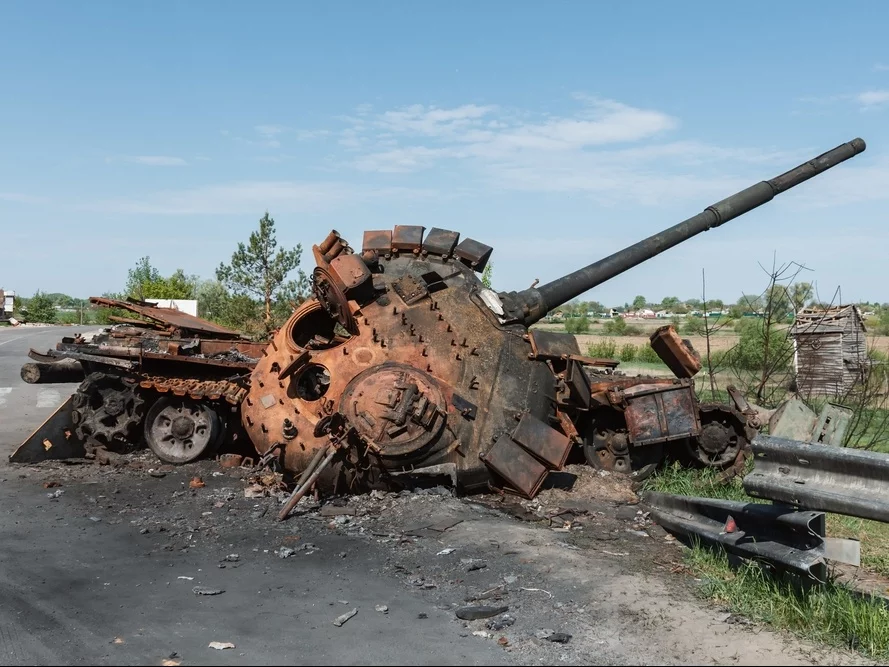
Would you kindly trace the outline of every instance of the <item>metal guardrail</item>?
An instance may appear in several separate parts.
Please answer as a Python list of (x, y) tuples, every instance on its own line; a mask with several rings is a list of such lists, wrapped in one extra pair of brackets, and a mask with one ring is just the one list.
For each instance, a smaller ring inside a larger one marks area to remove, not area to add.
[(657, 523), (671, 532), (698, 539), (711, 546), (720, 547), (731, 554), (768, 563), (773, 566), (824, 582), (827, 575), (825, 529), (826, 518), (823, 512), (799, 511), (783, 506), (682, 496), (647, 491), (643, 497)]
[(855, 449), (813, 444), (758, 434), (751, 442), (754, 459), (754, 468), (743, 480), (744, 489), (749, 496), (780, 502), (801, 508), (842, 514), (889, 523), (889, 455)]

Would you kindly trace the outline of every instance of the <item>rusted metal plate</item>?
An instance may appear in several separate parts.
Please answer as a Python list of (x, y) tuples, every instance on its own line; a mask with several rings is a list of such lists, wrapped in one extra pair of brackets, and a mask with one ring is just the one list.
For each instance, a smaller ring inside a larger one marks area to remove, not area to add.
[(53, 414), (24, 441), (9, 458), (10, 463), (35, 463), (40, 461), (73, 458), (82, 458), (85, 454), (83, 444), (78, 438), (74, 430), (71, 417), (73, 398), (72, 394)]
[(650, 343), (652, 348), (678, 378), (691, 378), (699, 372), (702, 366), (699, 356), (689, 342), (683, 340), (677, 333), (672, 325), (668, 325), (658, 328), (650, 337)]
[(394, 227), (392, 238), (392, 246), (394, 250), (405, 251), (419, 251), (422, 247), (423, 233), (426, 228), (422, 226), (400, 225)]
[(107, 307), (125, 309), (143, 316), (155, 321), (167, 324), (180, 329), (192, 332), (209, 334), (218, 338), (241, 338), (240, 334), (209, 321), (171, 308), (162, 308), (143, 302), (133, 302), (101, 297), (90, 297), (90, 303)]
[(493, 248), (472, 239), (467, 238), (459, 243), (455, 250), (455, 254), (465, 264), (474, 270), (479, 272), (483, 271), (493, 251)]
[(571, 448), (572, 444), (568, 437), (552, 428), (526, 411), (512, 435), (512, 439), (544, 463), (551, 469), (561, 469), (564, 465)]
[(535, 496), (548, 473), (547, 468), (532, 455), (512, 440), (507, 434), (500, 436), (488, 452), (482, 455), (482, 460), (492, 471), (502, 478), (514, 489), (519, 493), (529, 499)]
[(669, 387), (643, 384), (625, 389), (621, 392), (626, 405), (625, 414), (630, 440), (633, 444), (642, 445), (669, 441), (699, 435), (701, 430), (698, 412), (692, 387), (684, 384)]
[(535, 329), (528, 332), (532, 352), (537, 359), (559, 359), (565, 356), (579, 355), (580, 351), (576, 337), (572, 334)]
[(422, 299), (428, 295), (428, 290), (425, 284), (419, 281), (410, 274), (406, 274), (392, 283), (392, 288), (398, 295), (406, 305), (410, 305)]
[(460, 236), (458, 232), (433, 227), (427, 234), (423, 244), (423, 248), (428, 254), (440, 256), (444, 258), (448, 257), (452, 254)]
[(342, 289), (347, 292), (361, 285), (371, 278), (370, 270), (360, 256), (355, 254), (342, 254), (332, 260), (330, 264), (331, 273), (338, 279)]
[(362, 247), (363, 251), (372, 251), (377, 253), (382, 256), (390, 253), (392, 249), (392, 230), (372, 230), (364, 232)]
[(569, 390), (570, 396), (575, 405), (583, 410), (589, 410), (591, 406), (591, 385), (590, 380), (584, 371), (582, 364), (575, 360), (569, 358), (565, 374), (565, 382)]

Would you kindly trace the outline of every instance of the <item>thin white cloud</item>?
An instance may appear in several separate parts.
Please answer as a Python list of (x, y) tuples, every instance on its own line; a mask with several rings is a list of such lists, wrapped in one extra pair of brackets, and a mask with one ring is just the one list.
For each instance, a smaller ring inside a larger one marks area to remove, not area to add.
[(106, 162), (124, 162), (149, 166), (163, 167), (180, 166), (187, 166), (187, 161), (180, 157), (157, 155), (144, 155), (140, 156), (123, 156), (106, 158)]
[(287, 131), (289, 129), (280, 125), (264, 124), (254, 126), (255, 132), (261, 136), (266, 137), (274, 137)]
[(28, 204), (38, 204), (45, 203), (47, 200), (43, 197), (14, 192), (0, 192), (0, 201), (5, 201)]
[(110, 199), (80, 207), (87, 210), (119, 214), (184, 215), (251, 215), (263, 210), (273, 210), (283, 213), (314, 213), (335, 209), (347, 204), (385, 198), (427, 198), (435, 195), (434, 191), (396, 187), (372, 188), (341, 183), (281, 181), (242, 181), (187, 189), (157, 192), (144, 197)]
[(863, 110), (869, 110), (876, 107), (883, 107), (889, 104), (889, 90), (881, 89), (874, 89), (852, 94), (843, 94), (827, 96), (806, 96), (798, 99), (802, 103), (824, 106), (835, 104), (839, 102), (851, 102), (856, 104)]
[(873, 72), (874, 71), (889, 71), (889, 65), (888, 65), (881, 63), (875, 63), (872, 67)]
[(870, 90), (858, 94), (855, 99), (864, 109), (885, 105), (889, 102), (889, 90)]

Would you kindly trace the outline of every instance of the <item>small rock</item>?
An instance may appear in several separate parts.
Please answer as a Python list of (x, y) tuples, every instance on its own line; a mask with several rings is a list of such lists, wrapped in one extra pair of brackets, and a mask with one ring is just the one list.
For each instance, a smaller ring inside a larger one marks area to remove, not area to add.
[(504, 606), (499, 607), (483, 605), (477, 606), (469, 606), (461, 607), (455, 610), (456, 616), (462, 620), (475, 620), (489, 618), (504, 613), (508, 611), (508, 607)]
[(46, 494), (48, 498), (53, 499), (57, 499), (64, 493), (64, 489), (57, 489), (54, 491)]
[(472, 635), (484, 638), (488, 638), (492, 635), (486, 631), (482, 630), (477, 630), (479, 631), (473, 631)]
[(347, 557), (347, 552), (343, 551), (336, 554), (337, 556), (338, 557), (343, 559)]
[(444, 555), (448, 555), (452, 553), (457, 549), (453, 548), (445, 548), (438, 552), (437, 553), (436, 555), (440, 556)]
[(358, 611), (357, 608), (353, 608), (353, 609), (337, 617), (333, 622), (334, 626), (340, 627), (346, 622), (357, 614)]
[(236, 648), (235, 644), (228, 642), (220, 642), (214, 641), (209, 643), (208, 647), (219, 650), (232, 649)]
[(149, 529), (145, 527), (144, 527), (140, 529), (139, 533), (141, 534), (145, 534), (149, 533)]
[(375, 609), (376, 611), (385, 614), (389, 613), (388, 612), (388, 606), (386, 605), (376, 605)]
[(420, 614), (419, 612), (417, 618), (422, 620), (428, 618), (428, 616), (426, 613), (422, 612)]
[(535, 636), (539, 639), (546, 639), (556, 633), (553, 629), (542, 629), (535, 632)]
[(564, 644), (569, 642), (572, 636), (572, 635), (565, 633), (559, 632), (555, 632), (550, 635), (544, 638), (548, 641), (555, 643), (559, 643)]
[(239, 559), (239, 554), (230, 554), (225, 556), (222, 560), (226, 562), (237, 562)]
[(162, 471), (158, 470), (156, 470), (152, 468), (148, 470), (149, 475), (156, 478), (161, 478), (165, 477), (166, 473)]
[(101, 518), (93, 516), (92, 516), (88, 518), (90, 519), (88, 520), (95, 522), (101, 522)]
[(486, 626), (488, 629), (498, 631), (511, 626), (515, 623), (516, 619), (512, 616), (508, 614), (504, 614), (498, 618), (487, 621)]
[(195, 476), (190, 480), (189, 485), (190, 488), (201, 488), (205, 486), (205, 483), (200, 476)]
[(623, 505), (618, 507), (615, 514), (616, 519), (621, 520), (634, 520), (637, 516), (637, 510), (636, 506), (630, 505)]
[(508, 575), (503, 577), (503, 581), (507, 584), (513, 584), (517, 582), (518, 577), (513, 575)]
[(466, 572), (471, 572), (480, 570), (486, 568), (487, 564), (484, 562), (479, 563), (474, 563), (469, 565)]
[(225, 592), (223, 589), (217, 589), (199, 586), (195, 586), (192, 590), (195, 595), (204, 596), (212, 596), (221, 594)]

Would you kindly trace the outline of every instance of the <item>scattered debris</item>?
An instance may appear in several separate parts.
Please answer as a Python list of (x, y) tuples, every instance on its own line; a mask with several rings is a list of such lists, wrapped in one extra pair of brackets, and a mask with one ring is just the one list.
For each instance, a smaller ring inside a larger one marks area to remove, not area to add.
[(376, 605), (375, 609), (376, 611), (384, 614), (388, 614), (388, 606), (386, 605)]
[(125, 643), (124, 639), (120, 637), (115, 637), (113, 641), (111, 642), (114, 644), (120, 645)]
[(320, 515), (325, 517), (348, 516), (356, 516), (358, 513), (356, 509), (352, 507), (342, 507), (326, 504), (321, 509), (319, 513)]
[(552, 593), (543, 589), (537, 588), (533, 588), (521, 587), (521, 590), (525, 591), (534, 592), (541, 592), (546, 594), (550, 597), (548, 598), (552, 598), (554, 597)]
[(194, 579), (194, 577), (188, 576), (178, 576), (177, 579), (186, 580), (190, 581)]
[(428, 617), (428, 615), (424, 612), (420, 612), (422, 613), (419, 613), (417, 618), (421, 620), (427, 619)]
[(200, 476), (195, 476), (190, 480), (189, 485), (190, 488), (201, 488), (205, 486), (205, 483)]
[(225, 556), (222, 560), (226, 562), (235, 562), (239, 561), (239, 557), (240, 558), (238, 554), (230, 554)]
[(501, 630), (514, 624), (516, 620), (515, 617), (505, 613), (498, 618), (493, 618), (486, 622), (486, 627), (491, 630)]
[(497, 607), (484, 605), (478, 606), (467, 606), (461, 607), (455, 610), (456, 616), (462, 620), (477, 620), (491, 617), (508, 612), (508, 607), (504, 606)]
[(505, 647), (509, 645), (509, 641), (505, 636), (501, 636), (498, 640), (498, 644)]
[(223, 642), (213, 641), (209, 643), (208, 648), (216, 649), (219, 650), (232, 649), (236, 648), (235, 644), (230, 642)]
[(180, 660), (170, 658), (162, 659), (161, 667), (177, 667), (181, 664)]
[(221, 594), (225, 592), (223, 589), (219, 589), (197, 586), (192, 589), (195, 595), (204, 596), (212, 596)]
[(467, 567), (467, 572), (471, 572), (476, 571), (487, 568), (487, 563), (483, 562), (479, 563), (475, 563), (471, 564)]
[(565, 633), (559, 632), (555, 632), (545, 638), (548, 641), (555, 643), (562, 643), (560, 644), (568, 643), (572, 637), (572, 635)]
[(166, 473), (162, 471), (151, 468), (151, 469), (148, 470), (148, 474), (153, 477), (158, 478), (162, 478), (166, 476)]
[(454, 548), (445, 548), (438, 552), (437, 553), (436, 555), (440, 556), (444, 555), (448, 555), (452, 553), (457, 550)]
[(350, 619), (355, 616), (358, 612), (357, 608), (353, 608), (353, 609), (337, 617), (333, 622), (334, 626), (340, 627)]
[(64, 489), (55, 489), (57, 490), (49, 493), (47, 493), (47, 497), (53, 500), (57, 499), (64, 493)]
[(63, 486), (60, 482), (56, 481), (48, 481), (43, 483), (43, 488), (51, 488)]

